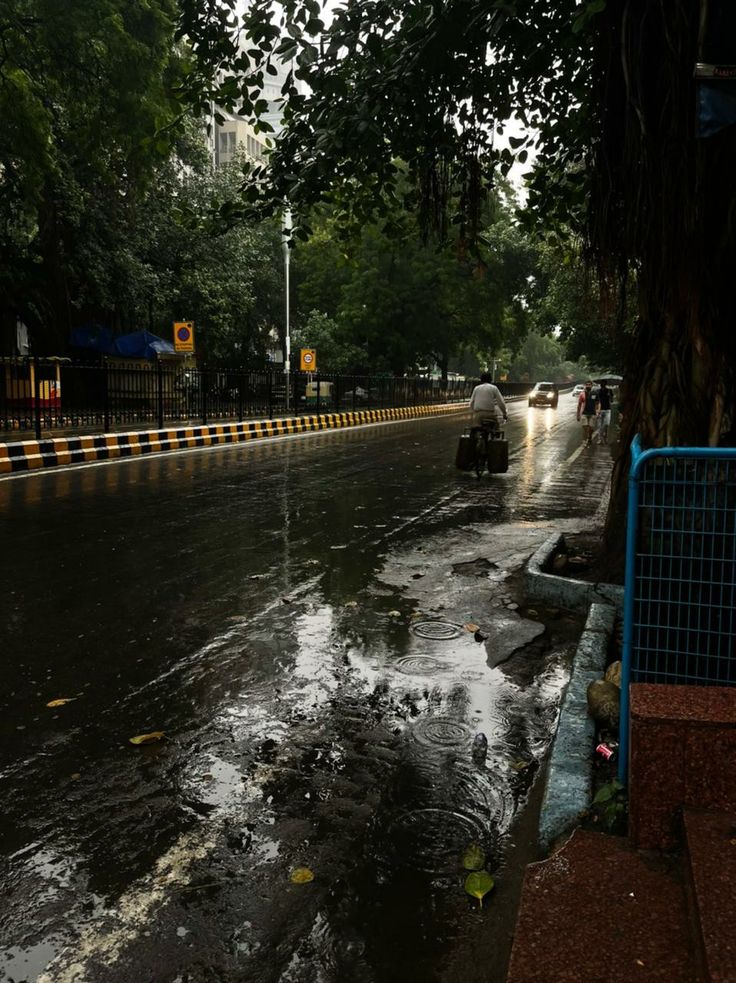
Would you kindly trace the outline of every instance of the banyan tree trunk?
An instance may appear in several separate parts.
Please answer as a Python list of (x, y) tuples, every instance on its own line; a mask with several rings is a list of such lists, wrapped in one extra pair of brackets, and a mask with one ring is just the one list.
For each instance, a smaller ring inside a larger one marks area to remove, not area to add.
[(736, 125), (703, 140), (697, 136), (694, 67), (698, 57), (700, 0), (608, 0), (599, 35), (597, 82), (600, 140), (595, 149), (590, 238), (603, 281), (613, 295), (622, 278), (635, 276), (638, 293), (638, 315), (633, 336), (628, 339), (622, 398), (621, 454), (615, 466), (606, 538), (614, 560), (619, 559), (630, 441), (639, 432), (644, 446), (716, 445), (730, 429), (733, 413), (736, 342)]

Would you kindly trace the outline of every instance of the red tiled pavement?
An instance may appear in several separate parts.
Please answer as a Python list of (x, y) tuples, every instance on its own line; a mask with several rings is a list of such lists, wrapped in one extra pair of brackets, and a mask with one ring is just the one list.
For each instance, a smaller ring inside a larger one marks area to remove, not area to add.
[(634, 850), (624, 839), (578, 830), (562, 850), (546, 861), (527, 867), (507, 983), (655, 983), (692, 983), (696, 978), (690, 947), (690, 933), (684, 889), (679, 872), (669, 858), (650, 857)]

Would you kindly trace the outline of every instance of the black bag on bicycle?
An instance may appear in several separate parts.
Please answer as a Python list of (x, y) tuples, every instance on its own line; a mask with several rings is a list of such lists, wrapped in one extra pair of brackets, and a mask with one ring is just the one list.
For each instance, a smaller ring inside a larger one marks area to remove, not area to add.
[(472, 469), (474, 465), (475, 456), (474, 451), (474, 439), (469, 431), (464, 431), (459, 440), (455, 463), (457, 468), (464, 471), (468, 471)]
[(489, 473), (494, 474), (506, 473), (508, 470), (508, 441), (505, 437), (503, 431), (500, 431), (495, 434), (490, 434), (487, 444), (487, 466)]

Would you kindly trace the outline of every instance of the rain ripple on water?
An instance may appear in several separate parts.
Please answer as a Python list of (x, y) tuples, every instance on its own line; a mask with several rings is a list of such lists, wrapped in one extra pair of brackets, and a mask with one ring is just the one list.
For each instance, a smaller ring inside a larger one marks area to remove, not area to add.
[(437, 674), (445, 668), (442, 662), (429, 656), (415, 655), (417, 656), (407, 656), (396, 661), (395, 666), (396, 670), (404, 675), (429, 676)]
[(448, 808), (430, 807), (405, 812), (394, 819), (387, 830), (394, 858), (400, 865), (428, 873), (445, 873), (457, 868), (459, 859), (470, 842), (484, 841), (486, 831), (478, 817)]
[(469, 727), (448, 717), (430, 717), (419, 721), (415, 726), (413, 732), (414, 739), (422, 744), (445, 748), (455, 748), (462, 747), (469, 743), (472, 733)]
[(426, 620), (417, 622), (412, 627), (412, 632), (417, 636), (424, 639), (443, 641), (460, 637), (463, 633), (462, 627), (450, 622), (439, 620)]

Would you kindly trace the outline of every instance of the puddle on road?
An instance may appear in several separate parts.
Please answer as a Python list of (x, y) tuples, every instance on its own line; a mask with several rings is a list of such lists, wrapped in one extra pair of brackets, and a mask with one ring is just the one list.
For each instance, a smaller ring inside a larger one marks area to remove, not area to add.
[[(462, 853), (473, 842), (483, 847), (489, 868), (503, 886), (505, 847), (516, 813), (525, 800), (555, 724), (560, 695), (568, 675), (563, 654), (535, 649), (523, 678), (487, 666), (485, 650), (462, 625), (478, 618), (478, 578), (448, 576), (420, 554), (422, 578), (407, 579), (408, 561), (394, 551), (368, 590), (354, 589), (334, 604), (324, 601), (317, 584), (257, 618), (235, 622), (187, 662), (183, 674), (167, 671), (145, 689), (153, 705), (163, 708), (172, 698), (191, 710), (175, 741), (128, 760), (126, 798), (119, 797), (122, 842), (115, 857), (142, 860), (151, 846), (131, 839), (131, 827), (152, 830), (151, 817), (162, 823), (159, 852), (179, 858), (191, 840), (202, 853), (180, 865), (176, 891), (152, 908), (152, 931), (178, 979), (204, 980), (191, 965), (198, 948), (222, 938), (225, 978), (246, 978), (253, 983), (388, 983), (394, 979), (482, 981), (474, 909), (463, 891)], [(119, 912), (148, 910), (155, 887), (143, 879), (114, 900)], [(126, 943), (128, 973), (154, 959), (153, 942), (140, 933)], [(99, 953), (111, 924), (75, 916), (70, 907), (66, 919), (89, 923), (88, 952)], [(288, 872), (299, 865), (315, 869), (315, 883), (299, 888), (288, 885)], [(462, 974), (443, 976), (443, 959), (466, 948)], [(145, 772), (147, 783), (175, 814), (169, 816), (135, 784)], [(201, 693), (216, 711), (204, 724), (196, 703)], [(479, 761), (474, 755), (474, 741), (482, 733), (488, 745)], [(487, 579), (482, 587), (489, 595), (507, 573), (500, 570), (496, 584)], [(125, 939), (128, 928), (122, 915), (117, 935)], [(48, 960), (49, 950), (38, 949), (38, 960)], [(75, 958), (72, 950), (56, 966)]]

